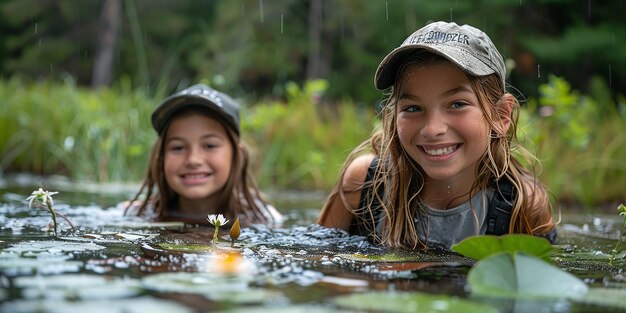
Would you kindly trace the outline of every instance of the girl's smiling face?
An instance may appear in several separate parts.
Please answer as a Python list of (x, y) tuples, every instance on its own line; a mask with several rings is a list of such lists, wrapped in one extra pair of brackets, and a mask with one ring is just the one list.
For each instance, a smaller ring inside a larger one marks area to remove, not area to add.
[(196, 113), (182, 115), (173, 119), (169, 127), (164, 143), (164, 173), (167, 183), (179, 196), (180, 211), (189, 211), (193, 210), (185, 204), (200, 205), (204, 206), (195, 210), (204, 210), (208, 207), (213, 210), (219, 209), (210, 207), (216, 204), (220, 192), (228, 180), (232, 165), (234, 147), (228, 137), (224, 126), (216, 120), (205, 115)]
[(419, 65), (411, 65), (401, 74), (396, 111), (397, 132), (401, 145), (408, 155), (422, 168), (426, 175), (425, 180), (441, 182), (450, 184), (462, 182), (471, 186), (476, 177), (477, 164), (488, 148), (490, 128), (483, 115), (478, 98), (473, 90), (467, 77), (458, 67), (447, 61), (437, 61)]

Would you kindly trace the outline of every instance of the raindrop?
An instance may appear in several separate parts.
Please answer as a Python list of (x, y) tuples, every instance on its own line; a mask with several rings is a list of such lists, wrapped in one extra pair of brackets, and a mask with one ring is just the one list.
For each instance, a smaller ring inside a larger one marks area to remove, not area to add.
[(614, 45), (615, 43), (615, 35), (616, 34), (612, 33), (612, 41)]
[(608, 75), (609, 73), (608, 79), (609, 83), (609, 87), (612, 87), (612, 73), (611, 64), (609, 64), (609, 69), (608, 73), (609, 71)]
[(388, 1), (385, 1), (386, 16), (386, 20), (389, 21), (389, 14), (388, 5)]
[(42, 41), (40, 37), (38, 40), (38, 46), (41, 47), (41, 43)]
[(259, 7), (261, 23), (265, 22), (264, 21), (263, 3), (263, 0), (259, 0)]
[(591, 0), (589, 0), (588, 3), (588, 14), (590, 18), (591, 16)]
[(450, 20), (452, 23), (453, 19), (453, 8), (450, 8)]
[(283, 29), (284, 23), (283, 25), (284, 17), (282, 13), (281, 16), (281, 34), (283, 34), (284, 28)]
[(50, 64), (50, 73), (53, 73), (53, 66), (54, 65)]
[(540, 68), (540, 64), (538, 64), (537, 67), (538, 78), (541, 78)]
[(38, 23), (35, 23), (34, 33), (37, 34), (38, 32)]

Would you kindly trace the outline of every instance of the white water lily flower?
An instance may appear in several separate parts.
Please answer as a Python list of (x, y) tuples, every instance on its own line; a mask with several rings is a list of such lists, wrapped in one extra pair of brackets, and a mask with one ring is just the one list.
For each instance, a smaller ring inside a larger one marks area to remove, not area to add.
[(30, 196), (25, 200), (29, 201), (29, 208), (32, 208), (32, 205), (35, 200), (39, 200), (40, 201), (44, 204), (48, 205), (49, 208), (53, 207), (53, 200), (52, 196), (56, 194), (58, 194), (58, 192), (54, 192), (44, 191), (41, 187), (37, 190), (32, 192), (31, 196)]
[(215, 228), (213, 238), (213, 243), (217, 243), (218, 241), (219, 227), (229, 222), (228, 221), (222, 214), (211, 214), (207, 216), (207, 220), (213, 225), (215, 226)]
[(229, 222), (222, 214), (211, 214), (207, 216), (207, 220), (213, 225), (217, 227), (221, 226)]
[[(54, 229), (53, 230), (56, 237), (57, 231), (57, 226), (56, 213), (53, 208), (53, 200), (52, 196), (59, 192), (54, 192), (44, 191), (41, 187), (37, 190), (32, 192), (31, 196), (27, 197), (26, 200), (29, 201), (29, 208), (31, 208), (35, 200), (41, 201), (44, 205), (45, 204), (48, 210), (51, 215), (53, 221), (53, 225)], [(73, 227), (70, 221), (70, 225)]]

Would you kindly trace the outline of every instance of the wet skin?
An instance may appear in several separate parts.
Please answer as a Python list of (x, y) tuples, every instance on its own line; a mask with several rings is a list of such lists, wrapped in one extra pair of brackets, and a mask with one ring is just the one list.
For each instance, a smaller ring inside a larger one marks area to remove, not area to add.
[(224, 127), (216, 120), (200, 114), (193, 114), (179, 117), (172, 121), (169, 128), (165, 139), (164, 164), (164, 173), (167, 183), (179, 196), (179, 213), (203, 216), (210, 213), (218, 212), (219, 208), (215, 207), (219, 197), (220, 192), (227, 182), (231, 170), (234, 147), (229, 140)]
[(489, 145), (489, 126), (483, 115), (478, 98), (472, 89), (469, 81), (464, 73), (456, 66), (448, 62), (439, 62), (422, 66), (412, 66), (402, 73), (402, 82), (397, 109), (397, 132), (403, 148), (409, 156), (419, 164), (426, 175), (423, 201), (436, 208), (446, 208), (464, 202), (466, 197), (456, 197), (468, 192), (476, 178), (476, 166)]

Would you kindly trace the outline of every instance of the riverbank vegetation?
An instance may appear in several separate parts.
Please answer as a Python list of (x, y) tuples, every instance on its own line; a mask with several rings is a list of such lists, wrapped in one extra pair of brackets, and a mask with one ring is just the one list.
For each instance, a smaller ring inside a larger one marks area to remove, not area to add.
[[(79, 87), (69, 78), (62, 82), (24, 83), (18, 79), (0, 80), (0, 98), (2, 102), (0, 113), (0, 174), (29, 172), (41, 175), (62, 174), (79, 181), (114, 182), (137, 182), (143, 177), (151, 144), (156, 136), (150, 124), (149, 115), (160, 100), (149, 97), (142, 89), (134, 89), (122, 83), (117, 87), (94, 90)], [(547, 83), (540, 86), (539, 97), (525, 100), (520, 118), (521, 138), (524, 145), (536, 153), (543, 164), (541, 178), (549, 186), (557, 200), (586, 207), (624, 202), (623, 188), (626, 184), (626, 162), (624, 158), (626, 109), (624, 96), (613, 102), (609, 88), (600, 81), (594, 82), (591, 94), (584, 94), (574, 89), (562, 78), (552, 76)], [(265, 189), (284, 189), (329, 190), (336, 180), (342, 163), (352, 148), (368, 137), (378, 121), (375, 110), (377, 104), (364, 105), (348, 99), (329, 104), (321, 100), (328, 86), (325, 80), (312, 80), (301, 86), (291, 82), (284, 86), (285, 96), (280, 100), (245, 103), (242, 112), (242, 131), (245, 140), (250, 143), (259, 184)]]

